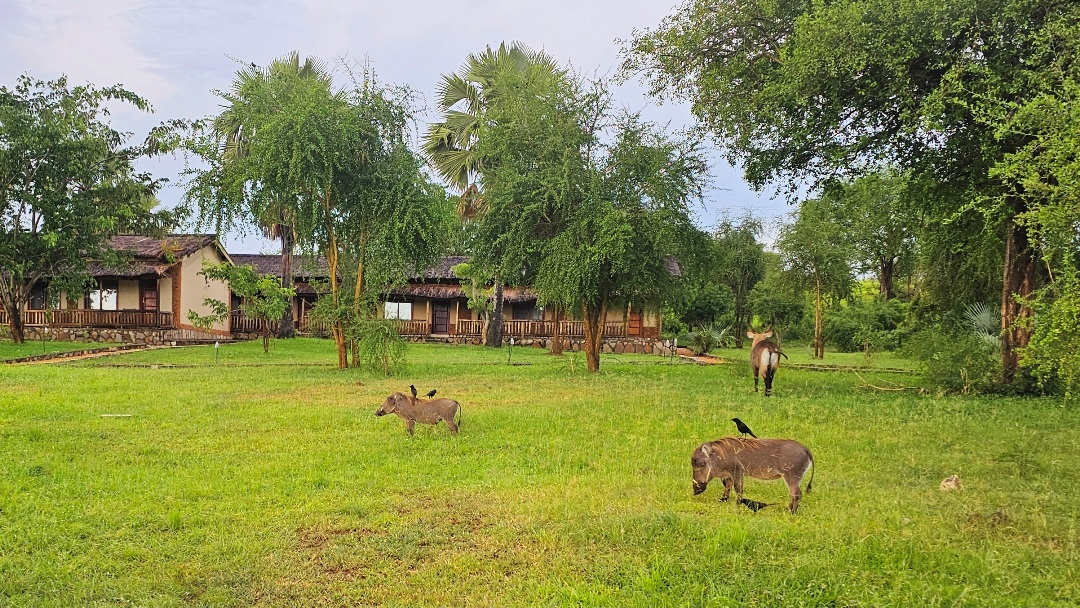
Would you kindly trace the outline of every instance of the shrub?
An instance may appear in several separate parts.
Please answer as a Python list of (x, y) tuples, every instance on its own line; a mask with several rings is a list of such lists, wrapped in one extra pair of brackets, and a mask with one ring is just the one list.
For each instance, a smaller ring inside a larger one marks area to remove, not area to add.
[(720, 328), (715, 325), (711, 324), (702, 327), (695, 331), (688, 333), (685, 338), (687, 341), (686, 346), (692, 350), (695, 354), (700, 355), (708, 353), (714, 348), (726, 346), (731, 339), (730, 332), (730, 326)]
[(928, 386), (942, 391), (966, 394), (989, 392), (996, 387), (1001, 365), (992, 346), (971, 331), (949, 332), (939, 326), (921, 331), (911, 336), (903, 350), (904, 354), (922, 362), (924, 381)]
[(840, 352), (869, 352), (873, 350), (894, 350), (902, 345), (907, 332), (901, 325), (906, 315), (906, 305), (896, 300), (881, 301), (876, 299), (868, 302), (857, 302), (846, 307), (828, 312), (824, 318), (826, 341)]

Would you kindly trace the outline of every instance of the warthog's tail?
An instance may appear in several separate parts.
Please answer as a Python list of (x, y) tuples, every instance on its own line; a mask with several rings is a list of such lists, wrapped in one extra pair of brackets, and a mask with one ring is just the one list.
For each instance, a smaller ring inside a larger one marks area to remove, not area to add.
[(806, 488), (806, 493), (808, 494), (812, 492), (812, 485), (814, 474), (816, 470), (816, 466), (813, 459), (812, 455), (807, 451), (808, 455), (810, 458), (810, 464), (812, 468), (811, 475), (810, 479)]
[(458, 427), (460, 428), (463, 415), (463, 409), (459, 402), (457, 410), (457, 419), (455, 422)]

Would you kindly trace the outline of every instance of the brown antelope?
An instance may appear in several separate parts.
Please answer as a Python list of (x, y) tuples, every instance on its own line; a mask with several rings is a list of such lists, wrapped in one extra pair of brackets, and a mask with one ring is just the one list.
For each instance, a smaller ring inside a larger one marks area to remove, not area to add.
[(769, 339), (773, 336), (773, 331), (770, 326), (765, 332), (757, 333), (752, 325), (746, 334), (752, 341), (751, 352), (750, 356), (754, 377), (755, 392), (757, 392), (759, 375), (763, 376), (765, 387), (765, 397), (770, 396), (772, 389), (772, 384), (779, 362), (779, 356), (787, 357), (776, 343)]

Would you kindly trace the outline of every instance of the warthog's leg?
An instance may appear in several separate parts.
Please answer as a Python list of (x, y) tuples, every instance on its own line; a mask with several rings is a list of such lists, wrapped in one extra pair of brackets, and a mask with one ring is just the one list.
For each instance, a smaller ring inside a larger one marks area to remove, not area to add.
[(458, 432), (458, 427), (453, 420), (449, 419), (444, 419), (445, 422), (452, 434), (456, 435)]
[(742, 464), (740, 464), (733, 470), (733, 484), (737, 497), (741, 499), (743, 496), (744, 468)]
[(731, 477), (725, 476), (722, 480), (724, 488), (724, 493), (720, 496), (719, 500), (723, 502), (729, 500), (730, 496), (731, 489), (733, 484)]
[(802, 491), (800, 487), (801, 475), (796, 476), (796, 475), (790, 473), (784, 476), (784, 479), (788, 487), (791, 498), (791, 501), (789, 506), (791, 514), (796, 514), (802, 495)]
[(410, 418), (406, 420), (406, 430), (409, 435), (414, 435), (415, 419)]

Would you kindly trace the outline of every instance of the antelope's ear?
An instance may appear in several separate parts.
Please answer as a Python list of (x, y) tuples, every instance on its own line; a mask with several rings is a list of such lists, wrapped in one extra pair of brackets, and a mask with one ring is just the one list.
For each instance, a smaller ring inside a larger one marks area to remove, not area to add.
[(772, 330), (768, 330), (764, 335), (765, 338), (769, 338), (773, 336), (774, 334)]
[(748, 338), (752, 339), (755, 337), (753, 332), (749, 331), (748, 330), (746, 334)]

